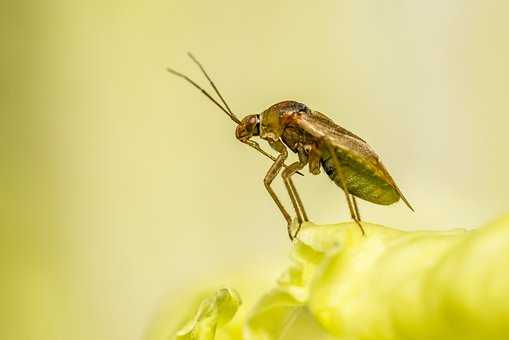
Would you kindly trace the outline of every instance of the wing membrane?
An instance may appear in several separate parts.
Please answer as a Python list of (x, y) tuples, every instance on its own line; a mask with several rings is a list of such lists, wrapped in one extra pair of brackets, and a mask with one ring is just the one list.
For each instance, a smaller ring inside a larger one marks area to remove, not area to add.
[(406, 205), (413, 211), (415, 211), (403, 194), (388, 171), (382, 163), (377, 153), (370, 147), (368, 143), (358, 136), (342, 127), (338, 125), (327, 116), (317, 111), (313, 111), (309, 114), (301, 115), (296, 122), (299, 127), (319, 140), (328, 140), (333, 146), (336, 149), (342, 153), (346, 153), (360, 163), (364, 164), (371, 169), (393, 187), (398, 193)]

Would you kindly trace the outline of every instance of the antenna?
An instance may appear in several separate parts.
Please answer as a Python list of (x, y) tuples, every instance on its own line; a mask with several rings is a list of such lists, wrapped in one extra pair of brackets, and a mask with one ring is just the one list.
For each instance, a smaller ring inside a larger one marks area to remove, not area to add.
[[(210, 100), (231, 118), (235, 123), (240, 124), (241, 122), (239, 118), (232, 112), (225, 100), (216, 86), (200, 62), (188, 51), (188, 55), (199, 68), (207, 79), (217, 95), (218, 95), (221, 101), (224, 105), (224, 107), (205, 90), (189, 77), (171, 68), (167, 67), (166, 69), (168, 72), (185, 80), (199, 90)], [(266, 152), (253, 142), (253, 144), (247, 143), (247, 144), (267, 157), (275, 161), (275, 157), (274, 157)], [(284, 165), (285, 169), (287, 166), (285, 163)], [(302, 173), (298, 172), (298, 174), (303, 175)]]
[(216, 105), (224, 112), (235, 122), (240, 125), (240, 120), (226, 109), (220, 104), (205, 90), (201, 87), (195, 82), (187, 76), (183, 74), (168, 67), (166, 69), (168, 72), (184, 79), (198, 89)]
[(188, 56), (196, 63), (201, 70), (213, 88), (216, 93), (219, 97), (226, 108), (229, 112), (230, 112), (231, 116), (235, 116), (223, 97), (218, 89), (215, 85), (211, 78), (209, 76), (204, 68), (200, 62), (196, 59), (192, 53), (188, 52)]

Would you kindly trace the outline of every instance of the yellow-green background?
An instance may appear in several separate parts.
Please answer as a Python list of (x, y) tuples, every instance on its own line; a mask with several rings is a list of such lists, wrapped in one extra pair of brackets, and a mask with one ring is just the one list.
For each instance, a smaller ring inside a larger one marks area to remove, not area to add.
[[(362, 136), (375, 148), (417, 211), (413, 214), (401, 204), (389, 207), (360, 204), (364, 219), (404, 229), (474, 227), (508, 210), (509, 170), (507, 130), (509, 122), (509, 3), (505, 1), (195, 1), (51, 1), (2, 1), (0, 11), (1, 60), (0, 117), (0, 238), (1, 284), (0, 339), (139, 339), (162, 302), (177, 301), (189, 287), (221, 284), (221, 274), (243, 269), (250, 263), (277, 263), (285, 260), (289, 245), (283, 221), (264, 189), (261, 180), (270, 162), (234, 140), (234, 124), (196, 91), (163, 70), (166, 65), (174, 67), (205, 83), (195, 67), (184, 54), (192, 50), (204, 63), (238, 115), (259, 112), (279, 100), (295, 99), (323, 112), (343, 126)], [(296, 180), (313, 221), (327, 223), (348, 219), (342, 194), (326, 177), (308, 175)], [(256, 275), (270, 275), (262, 265)]]

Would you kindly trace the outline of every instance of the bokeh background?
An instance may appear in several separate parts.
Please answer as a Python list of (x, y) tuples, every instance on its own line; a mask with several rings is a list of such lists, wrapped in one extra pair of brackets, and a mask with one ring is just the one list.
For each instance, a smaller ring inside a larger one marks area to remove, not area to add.
[[(224, 276), (258, 262), (253, 275), (266, 276), (268, 265), (285, 261), (290, 246), (283, 221), (261, 182), (270, 162), (234, 139), (234, 124), (191, 86), (165, 72), (166, 65), (174, 67), (207, 85), (185, 53), (192, 50), (207, 68), (237, 114), (258, 113), (277, 101), (292, 99), (306, 103), (367, 140), (375, 148), (417, 211), (413, 214), (402, 204), (384, 207), (361, 202), (363, 219), (403, 229), (441, 229), (478, 226), (508, 210), (509, 172), (507, 129), (509, 122), (509, 1), (251, 1), (50, 1), (1, 2), (0, 18), (2, 81), (0, 95), (0, 259), (2, 266), (0, 328), (1, 339), (139, 339), (162, 304), (176, 301), (193, 287), (220, 284)], [(316, 223), (331, 223), (349, 219), (341, 191), (325, 177), (307, 174), (296, 181), (309, 213)], [(274, 187), (287, 200), (279, 180)]]

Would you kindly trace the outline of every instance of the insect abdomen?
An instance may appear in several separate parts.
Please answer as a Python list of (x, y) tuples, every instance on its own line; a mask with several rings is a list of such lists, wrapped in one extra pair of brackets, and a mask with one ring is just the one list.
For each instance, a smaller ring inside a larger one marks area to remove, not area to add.
[[(336, 152), (338, 160), (340, 164), (342, 173), (345, 179), (349, 193), (357, 197), (376, 204), (387, 205), (393, 204), (399, 200), (400, 196), (396, 189), (385, 179), (378, 174), (374, 167), (359, 161), (340, 152)], [(327, 174), (338, 186), (342, 187), (340, 176), (336, 168), (335, 163), (331, 157), (327, 155), (321, 161), (322, 166)]]

